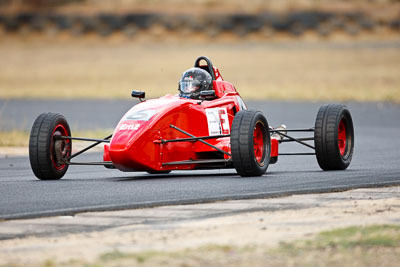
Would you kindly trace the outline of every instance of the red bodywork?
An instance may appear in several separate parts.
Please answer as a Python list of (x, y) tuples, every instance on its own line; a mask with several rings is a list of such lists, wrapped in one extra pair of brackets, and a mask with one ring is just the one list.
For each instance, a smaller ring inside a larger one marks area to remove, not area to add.
[[(181, 161), (209, 159), (229, 159), (228, 155), (224, 154), (209, 146), (198, 141), (162, 142), (166, 140), (188, 138), (189, 136), (171, 127), (173, 125), (197, 137), (202, 137), (216, 135), (229, 135), (234, 115), (239, 111), (247, 108), (234, 86), (230, 83), (223, 80), (217, 68), (213, 67), (215, 78), (213, 82), (216, 98), (212, 100), (198, 100), (182, 98), (177, 95), (167, 95), (163, 97), (142, 102), (134, 106), (125, 114), (116, 127), (111, 140), (104, 148), (104, 161), (111, 161), (115, 167), (122, 171), (147, 171), (152, 172), (172, 170), (187, 170), (201, 168), (215, 168), (232, 167), (227, 164), (199, 164), (191, 162), (186, 164)], [(210, 144), (229, 153), (231, 152), (229, 136), (205, 140)], [(278, 144), (277, 140), (272, 139), (271, 156), (278, 156)], [(170, 164), (173, 162), (180, 162), (177, 164)]]

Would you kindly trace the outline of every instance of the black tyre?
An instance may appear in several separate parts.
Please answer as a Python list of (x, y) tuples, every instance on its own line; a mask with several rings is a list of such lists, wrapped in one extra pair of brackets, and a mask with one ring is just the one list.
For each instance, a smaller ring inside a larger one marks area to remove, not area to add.
[(359, 18), (346, 18), (348, 19), (344, 22), (343, 29), (347, 34), (354, 36), (358, 35), (361, 32), (362, 28), (359, 22)]
[(347, 107), (343, 105), (333, 104), (321, 106), (318, 112), (315, 123), (315, 133), (314, 131), (316, 157), (319, 165), (323, 170), (345, 170), (349, 165), (352, 158), (354, 146), (354, 129), (351, 115)]
[(67, 27), (68, 31), (74, 36), (80, 36), (90, 31), (93, 27), (90, 27), (94, 25), (94, 24), (91, 19), (92, 18), (88, 18), (79, 16), (77, 17), (70, 17), (68, 22)]
[(212, 17), (206, 17), (204, 23), (204, 28), (203, 32), (210, 38), (214, 38), (218, 36), (218, 35), (222, 33), (223, 29), (222, 25), (229, 24), (229, 22), (225, 19), (227, 18), (217, 18), (210, 16)]
[(274, 29), (273, 25), (266, 24), (262, 26), (259, 31), (262, 36), (267, 38), (271, 38), (276, 32), (275, 27)]
[(270, 138), (269, 127), (266, 119), (260, 111), (248, 110), (241, 110), (235, 116), (232, 124), (231, 135), (231, 147), (233, 164), (238, 174), (242, 176), (260, 176), (264, 174), (268, 167), (270, 159)]
[(47, 113), (43, 113), (37, 117), (32, 127), (29, 143), (29, 155), (31, 167), (36, 177), (42, 180), (55, 180), (63, 177), (67, 170), (69, 165), (65, 163), (71, 154), (72, 148), (71, 140), (56, 140), (54, 136), (71, 136), (71, 132), (68, 124), (65, 118), (61, 114)]
[(334, 27), (329, 20), (327, 21), (323, 21), (318, 24), (316, 28), (317, 33), (322, 36), (327, 36), (333, 32)]
[(133, 22), (128, 22), (130, 23), (125, 24), (123, 28), (122, 27), (122, 31), (125, 35), (126, 36), (130, 38), (136, 35), (137, 35), (140, 30), (137, 24)]
[(290, 27), (290, 29), (289, 30), (292, 35), (297, 36), (301, 36), (306, 30), (305, 26), (300, 22), (294, 22)]
[(246, 25), (240, 24), (238, 25), (237, 25), (233, 28), (233, 32), (239, 37), (244, 37), (248, 35), (249, 34), (249, 30)]
[(220, 33), (221, 35), (222, 30), (220, 29), (218, 25), (212, 23), (208, 25), (207, 26), (204, 31), (209, 38), (214, 38), (218, 36)]

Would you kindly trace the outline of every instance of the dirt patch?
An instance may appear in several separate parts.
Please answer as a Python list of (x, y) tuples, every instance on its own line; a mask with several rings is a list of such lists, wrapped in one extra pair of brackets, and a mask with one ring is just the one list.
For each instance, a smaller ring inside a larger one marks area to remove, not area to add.
[[(362, 226), (381, 224), (400, 225), (400, 187), (393, 188), (361, 189), (341, 193), (301, 195), (282, 198), (258, 200), (230, 201), (206, 204), (163, 207), (148, 209), (95, 213), (84, 213), (73, 216), (68, 216), (27, 220), (5, 221), (0, 223), (0, 236), (5, 237), (8, 232), (10, 239), (0, 241), (0, 264), (31, 265), (53, 264), (82, 265), (88, 263), (106, 263), (114, 266), (138, 264), (145, 262), (147, 267), (165, 262), (167, 266), (183, 265), (188, 266), (199, 266), (205, 263), (217, 262), (223, 266), (231, 263), (236, 266), (244, 265), (261, 266), (265, 260), (265, 252), (285, 242), (312, 238), (319, 232), (353, 225)], [(326, 255), (335, 254), (339, 257), (351, 259), (351, 255), (334, 249), (323, 251)], [(78, 225), (85, 226), (87, 230), (71, 233), (67, 231)], [(393, 251), (384, 247), (380, 255), (390, 255)], [(357, 254), (367, 253), (373, 259), (372, 253), (359, 248)], [(289, 264), (281, 259), (273, 262)], [(275, 260), (280, 251), (271, 256)], [(208, 260), (202, 258), (206, 252)], [(13, 234), (21, 238), (12, 238)], [(101, 228), (105, 230), (94, 231)], [(178, 261), (173, 260), (176, 256)]]

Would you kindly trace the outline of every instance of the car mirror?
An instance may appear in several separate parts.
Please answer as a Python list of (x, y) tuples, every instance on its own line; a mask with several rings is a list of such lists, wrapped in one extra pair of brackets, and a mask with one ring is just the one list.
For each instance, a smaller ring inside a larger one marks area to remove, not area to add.
[(206, 91), (201, 91), (200, 94), (200, 99), (206, 100), (210, 100), (215, 98), (216, 97), (215, 92), (214, 90), (204, 90)]
[(132, 97), (141, 99), (144, 98), (145, 98), (145, 92), (141, 91), (137, 91), (133, 90), (131, 94)]

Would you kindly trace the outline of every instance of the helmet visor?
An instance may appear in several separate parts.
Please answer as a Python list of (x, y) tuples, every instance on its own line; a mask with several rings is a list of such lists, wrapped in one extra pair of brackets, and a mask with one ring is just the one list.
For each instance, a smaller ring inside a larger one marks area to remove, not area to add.
[(182, 93), (186, 94), (191, 93), (199, 89), (201, 84), (197, 81), (183, 81), (185, 82), (180, 82), (180, 89)]

